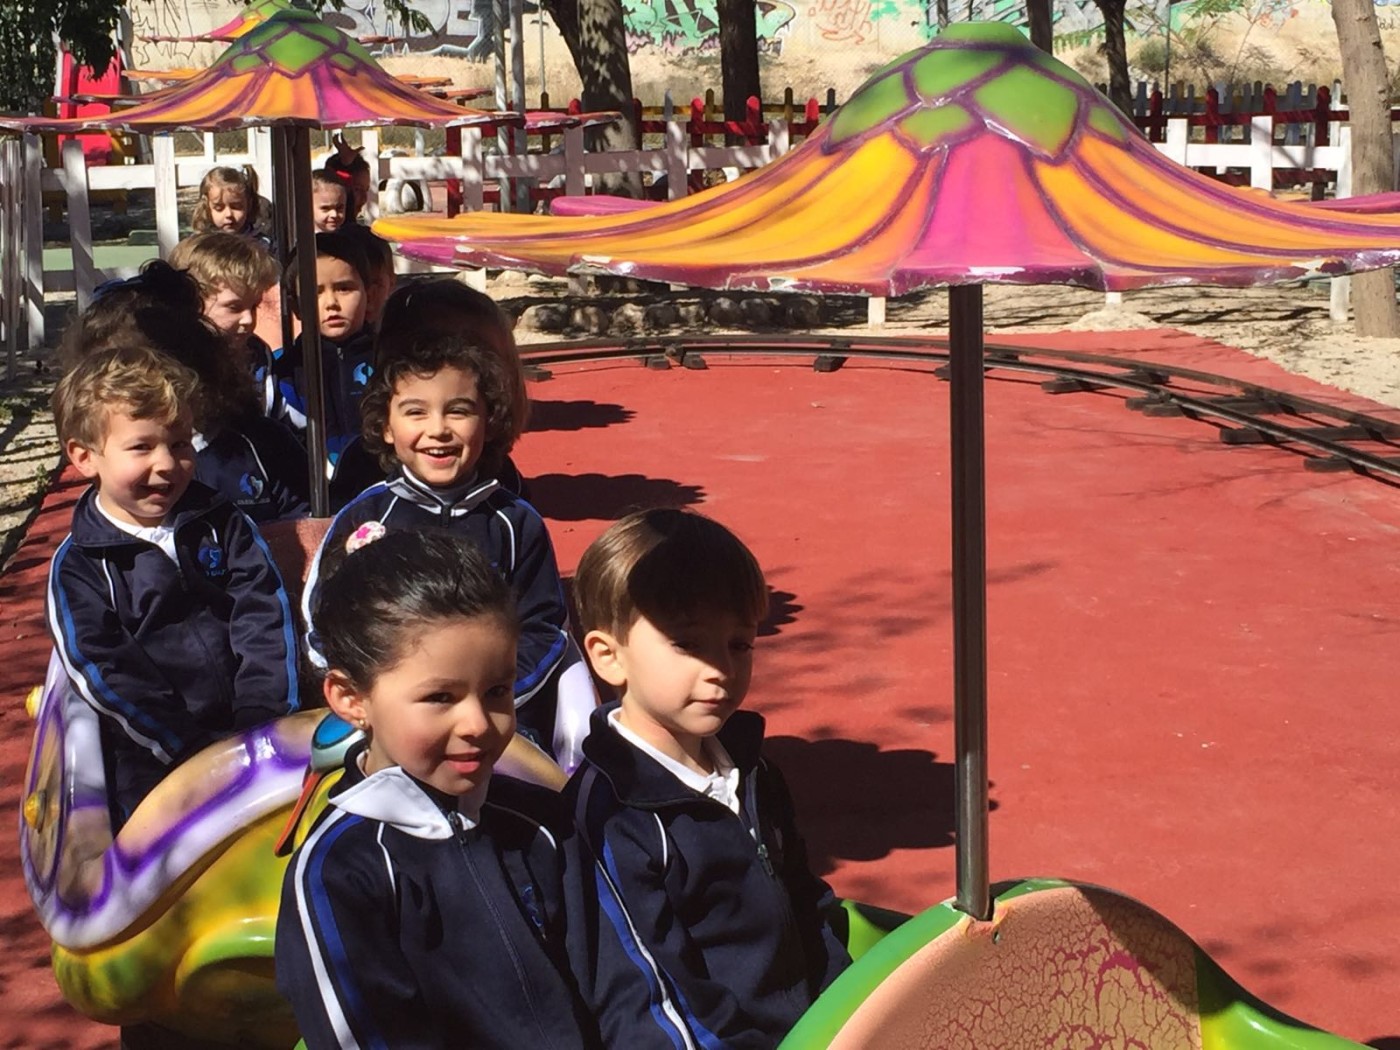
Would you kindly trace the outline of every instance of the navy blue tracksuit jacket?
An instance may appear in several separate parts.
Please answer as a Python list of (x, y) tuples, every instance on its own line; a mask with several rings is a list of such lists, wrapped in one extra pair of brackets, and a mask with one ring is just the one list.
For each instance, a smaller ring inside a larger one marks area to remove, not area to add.
[(624, 740), (606, 721), (614, 704), (596, 711), (584, 747), (585, 758), (564, 793), (575, 812), (576, 874), (571, 884), (582, 897), (569, 907), (570, 954), (585, 1000), (598, 1019), (604, 1045), (611, 1048), (735, 1050), (775, 1047), (818, 995), (849, 963), (849, 955), (823, 916), (835, 900), (829, 887), (808, 869), (805, 846), (796, 830), (791, 799), (779, 772), (762, 758), (763, 717), (743, 710), (734, 713), (718, 735), (740, 773), (740, 815), (685, 786), (653, 759)]
[(306, 516), (309, 512), (309, 471), (306, 451), (289, 426), (250, 410), (212, 435), (200, 435), (196, 459), (196, 479), (223, 496), (257, 524)]
[(307, 1049), (383, 1047), (393, 1050), (529, 1048), (541, 1050), (582, 1050), (597, 1047), (596, 1031), (568, 974), (562, 924), (564, 860), (554, 826), (560, 808), (558, 795), (498, 774), (492, 777), (476, 818), (461, 810), (458, 799), (433, 791), (394, 766), (365, 778), (352, 751), (343, 780), (287, 869), (276, 934), (276, 984), (292, 1005)]
[[(375, 340), (373, 331), (366, 326), (340, 343), (321, 337), (323, 387), (325, 402), (327, 449), (332, 467), (338, 462), (340, 454), (349, 443), (361, 434), (359, 401), (374, 368)], [(306, 429), (307, 380), (302, 339), (299, 335), (291, 347), (274, 356), (272, 366), (284, 420), (298, 431)]]
[[(367, 488), (335, 516), (310, 567), (302, 599), (306, 623), (312, 624), (323, 574), (333, 571), (346, 552), (345, 543), (359, 527), (374, 523), (393, 529), (445, 529), (470, 539), (513, 586), (522, 627), (517, 649), (516, 706), (521, 709), (550, 683), (554, 674), (575, 651), (569, 644), (567, 610), (553, 547), (542, 518), (527, 503), (503, 490), (494, 479), (469, 484), (451, 491), (434, 489), (399, 467), (385, 481)], [(529, 712), (547, 716), (537, 728), (522, 709), (519, 717), (532, 729), (539, 729), (548, 747), (554, 714), (534, 708)], [(307, 638), (308, 655), (317, 666), (325, 666), (314, 631)]]
[(115, 823), (120, 824), (170, 767), (218, 739), (298, 709), (296, 626), (282, 580), (261, 537), (245, 515), (199, 483), (194, 481), (170, 514), (179, 562), (177, 566), (162, 550), (117, 528), (95, 507), (95, 489), (86, 491), (75, 508), (71, 532), (51, 559), (46, 612), (55, 646), (75, 687), (100, 716), (101, 740)]

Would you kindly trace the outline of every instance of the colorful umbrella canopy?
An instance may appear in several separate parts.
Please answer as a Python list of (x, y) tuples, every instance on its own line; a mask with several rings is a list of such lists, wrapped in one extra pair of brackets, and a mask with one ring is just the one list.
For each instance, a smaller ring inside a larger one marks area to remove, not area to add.
[(288, 8), (276, 11), (237, 39), (209, 68), (137, 106), (102, 117), (60, 121), (37, 118), (0, 118), (0, 126), (24, 131), (98, 129), (151, 133), (179, 130), (214, 131), (265, 125), (337, 128), (395, 124), (439, 126), (516, 122), (519, 117), (463, 108), (403, 84), (380, 68), (363, 46), (309, 12)]
[(1113, 290), (1197, 282), (1240, 285), (1377, 267), (1400, 261), (1400, 217), (1332, 213), (1223, 185), (1166, 159), (1075, 71), (1034, 47), (1012, 26), (992, 23), (951, 26), (929, 45), (882, 68), (800, 147), (748, 178), (630, 214), (560, 217), (476, 213), (451, 220), (397, 216), (376, 223), (376, 233), (402, 243), (402, 253), (432, 261), (564, 272), (610, 273), (713, 288), (902, 294), (922, 287), (974, 283), (1066, 283)]

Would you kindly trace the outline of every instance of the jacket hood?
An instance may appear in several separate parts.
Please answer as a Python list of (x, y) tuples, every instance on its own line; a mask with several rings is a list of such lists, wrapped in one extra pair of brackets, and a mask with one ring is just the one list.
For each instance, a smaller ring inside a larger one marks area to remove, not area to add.
[(400, 466), (395, 468), (385, 483), (390, 492), (399, 497), (438, 514), (447, 514), (453, 517), (465, 515), (487, 499), (502, 486), (494, 479), (476, 479), (449, 489), (436, 489), (426, 484), (410, 472)]
[(447, 815), (452, 812), (460, 814), (464, 829), (474, 828), (479, 821), (480, 806), (486, 796), (489, 780), (458, 799), (434, 791), (395, 765), (367, 776), (360, 770), (360, 760), (365, 748), (359, 747), (347, 754), (342, 788), (332, 794), (329, 803), (344, 811), (387, 824), (408, 835), (422, 840), (445, 840), (453, 837), (457, 830)]

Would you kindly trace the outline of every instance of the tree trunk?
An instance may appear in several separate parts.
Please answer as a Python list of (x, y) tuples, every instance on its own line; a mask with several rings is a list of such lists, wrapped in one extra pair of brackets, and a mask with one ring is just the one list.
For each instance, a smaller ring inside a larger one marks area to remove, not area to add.
[[(1393, 157), (1393, 132), (1390, 115), (1389, 82), (1387, 67), (1372, 0), (1332, 0), (1332, 13), (1338, 36), (1351, 127), (1352, 193), (1359, 195), (1394, 190)], [(1359, 275), (1352, 279), (1351, 292), (1357, 336), (1400, 337), (1400, 314), (1397, 310), (1393, 272), (1387, 269)]]
[(1132, 118), (1133, 100), (1127, 62), (1125, 32), (1125, 0), (1095, 0), (1104, 18), (1104, 35), (1103, 52), (1109, 68), (1109, 97), (1126, 116)]
[(1053, 53), (1053, 21), (1052, 0), (1027, 0), (1026, 5), (1031, 41), (1036, 47), (1048, 53)]
[(742, 121), (745, 117), (748, 97), (761, 97), (757, 27), (757, 13), (755, 0), (718, 0), (717, 7), (722, 78), (722, 88), (725, 119), (732, 121)]
[[(582, 86), (581, 104), (586, 111), (615, 110), (623, 114), (620, 122), (591, 129), (587, 132), (590, 150), (631, 150), (637, 147), (638, 133), (633, 106), (633, 92), (622, 11), (620, 0), (545, 0), (544, 6), (556, 23), (576, 66)], [(606, 192), (638, 197), (642, 196), (640, 176), (635, 174), (598, 175), (597, 181)]]

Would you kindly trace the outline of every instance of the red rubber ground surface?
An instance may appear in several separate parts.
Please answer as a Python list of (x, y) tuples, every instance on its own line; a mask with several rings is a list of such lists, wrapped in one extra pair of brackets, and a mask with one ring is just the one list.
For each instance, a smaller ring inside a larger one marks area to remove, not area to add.
[[(1044, 395), (1032, 380), (993, 379), (987, 386), (993, 876), (1056, 875), (1102, 883), (1145, 900), (1179, 923), (1250, 989), (1283, 1010), (1358, 1040), (1400, 1047), (1400, 914), (1393, 889), (1400, 815), (1400, 706), (1394, 701), (1400, 489), (1360, 477), (1305, 473), (1297, 456), (1271, 448), (1225, 448), (1206, 424), (1132, 414), (1115, 394)], [(608, 519), (639, 505), (693, 505), (733, 526), (756, 550), (775, 593), (774, 633), (762, 640), (750, 704), (769, 716), (772, 753), (794, 784), (815, 859), (841, 893), (912, 910), (952, 894), (947, 386), (927, 375), (857, 364), (826, 376), (798, 363), (714, 361), (709, 371), (648, 372), (634, 364), (568, 368), (535, 387), (537, 424), (517, 456), (552, 530), (565, 572)], [(44, 560), (65, 531), (73, 489), (59, 489), (0, 586), (6, 657), (0, 665), (0, 807), (14, 819), (29, 730), (19, 704), (47, 652), (40, 616)], [(0, 833), (0, 927), (10, 950), (0, 960), (0, 1047), (107, 1046), (110, 1032), (77, 1019), (58, 1000), (21, 880), (12, 831)], [(1024, 341), (1133, 353), (1317, 395), (1325, 390), (1239, 352), (1171, 331), (1026, 337)]]

